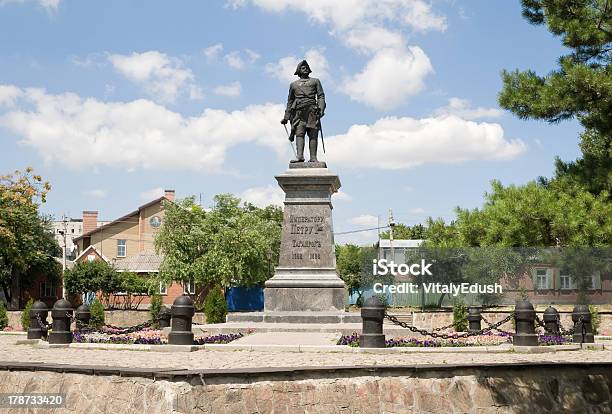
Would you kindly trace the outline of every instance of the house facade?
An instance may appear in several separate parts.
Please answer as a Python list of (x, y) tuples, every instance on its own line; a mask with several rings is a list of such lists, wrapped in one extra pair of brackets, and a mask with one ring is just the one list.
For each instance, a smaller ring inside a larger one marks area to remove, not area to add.
[[(83, 226), (83, 234), (75, 238), (77, 256), (74, 262), (97, 260), (103, 260), (112, 265), (119, 271), (128, 271), (144, 275), (153, 275), (158, 272), (164, 257), (155, 253), (154, 241), (164, 219), (163, 201), (174, 201), (175, 195), (174, 190), (166, 190), (164, 195), (141, 206), (129, 213), (117, 219), (97, 227), (98, 211), (84, 211), (82, 220)], [(196, 291), (194, 281), (185, 284), (175, 283), (168, 285), (160, 284), (159, 292), (163, 299), (164, 304), (171, 305), (176, 298), (184, 294), (194, 295)], [(138, 298), (141, 306), (147, 308), (151, 301), (149, 296), (143, 296)]]

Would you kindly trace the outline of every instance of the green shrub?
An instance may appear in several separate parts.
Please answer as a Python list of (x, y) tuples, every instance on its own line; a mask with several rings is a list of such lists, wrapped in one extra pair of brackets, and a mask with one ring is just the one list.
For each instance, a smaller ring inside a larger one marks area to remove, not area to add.
[(90, 307), (91, 316), (90, 323), (91, 326), (98, 327), (102, 326), (105, 322), (104, 307), (98, 298), (95, 298)]
[(0, 302), (0, 330), (1, 330), (8, 326), (8, 319), (7, 310), (3, 302), (1, 300)]
[(468, 313), (468, 308), (463, 302), (458, 302), (453, 305), (453, 326), (456, 332), (463, 332), (467, 330), (468, 323), (467, 319)]
[(34, 299), (30, 298), (27, 302), (25, 307), (22, 311), (21, 316), (21, 325), (23, 330), (26, 331), (29, 329), (30, 318), (29, 314), (32, 307), (34, 303)]
[(163, 300), (160, 294), (156, 293), (152, 295), (149, 310), (150, 315), (153, 326), (156, 327), (159, 325), (158, 317), (161, 309), (163, 305)]
[(211, 324), (214, 323), (224, 323), (227, 312), (227, 306), (221, 287), (216, 286), (211, 289), (208, 294), (205, 300), (204, 307), (204, 311), (206, 318), (206, 322)]
[(597, 307), (592, 305), (589, 305), (589, 309), (591, 316), (591, 322), (593, 334), (596, 335), (598, 334), (598, 330), (601, 322), (601, 317), (599, 314)]

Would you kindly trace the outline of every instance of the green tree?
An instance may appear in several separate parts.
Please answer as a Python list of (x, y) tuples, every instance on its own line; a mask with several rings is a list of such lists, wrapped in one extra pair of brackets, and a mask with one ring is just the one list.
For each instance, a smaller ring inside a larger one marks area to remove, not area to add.
[(570, 49), (570, 53), (559, 58), (558, 68), (543, 77), (532, 71), (502, 71), (504, 85), (499, 97), (499, 104), (521, 118), (543, 120), (554, 123), (575, 117), (584, 127), (580, 144), (584, 157), (568, 164), (557, 159), (556, 177), (566, 185), (578, 185), (596, 194), (606, 190), (609, 196), (612, 192), (612, 95), (612, 5), (609, 0), (522, 0), (523, 15), (531, 24), (546, 25), (554, 35), (560, 37), (564, 46)]
[(95, 298), (92, 303), (90, 307), (91, 316), (90, 321), (90, 325), (97, 328), (101, 327), (105, 322), (105, 314), (103, 305), (98, 298)]
[[(419, 240), (425, 238), (426, 234), (426, 228), (421, 224), (417, 224), (413, 226), (409, 226), (399, 223), (394, 226), (393, 232), (395, 239), (413, 240), (415, 239)], [(390, 230), (385, 230), (387, 231), (382, 232), (380, 236), (381, 239), (390, 239)]]
[(155, 240), (155, 245), (158, 252), (163, 252), (165, 258), (160, 268), (160, 276), (165, 282), (194, 280), (202, 286), (218, 284), (224, 287), (239, 285), (251, 286), (264, 282), (269, 276), (268, 252), (273, 264), (278, 262), (282, 214), (279, 207), (269, 207), (261, 209), (247, 203), (241, 205), (240, 200), (228, 194), (215, 196), (212, 208), (208, 212), (195, 203), (193, 198), (188, 198), (176, 203), (166, 202), (164, 206), (165, 210), (165, 220)]
[(40, 214), (39, 210), (40, 204), (45, 202), (46, 196), (50, 188), (49, 183), (43, 181), (39, 175), (33, 174), (32, 168), (27, 168), (24, 172), (16, 171), (12, 174), (0, 176), (0, 286), (11, 308), (19, 308), (19, 294), (21, 287), (29, 285), (37, 276), (44, 275), (51, 281), (58, 280), (61, 274), (61, 266), (55, 258), (61, 257), (61, 249), (54, 238), (50, 226), (50, 218)]
[(34, 299), (30, 298), (27, 302), (24, 308), (21, 313), (20, 318), (22, 329), (23, 331), (27, 331), (29, 329), (30, 321), (30, 311), (32, 308), (34, 303)]
[(7, 327), (9, 322), (7, 313), (7, 309), (2, 301), (0, 301), (0, 330), (2, 330), (6, 327)]
[(585, 190), (577, 190), (570, 193), (545, 187), (534, 182), (521, 186), (510, 185), (506, 187), (497, 181), (493, 181), (492, 186), (493, 191), (485, 195), (485, 205), (480, 209), (465, 209), (457, 208), (457, 220), (447, 226), (442, 220), (428, 222), (428, 241), (434, 246), (493, 246), (516, 247), (573, 246), (593, 246), (606, 247), (612, 244), (612, 204), (608, 201), (606, 192), (594, 195)]
[(225, 323), (225, 318), (227, 314), (227, 306), (225, 298), (223, 294), (223, 289), (219, 286), (213, 286), (206, 297), (204, 305), (204, 311), (206, 318), (206, 322), (210, 324), (221, 323)]

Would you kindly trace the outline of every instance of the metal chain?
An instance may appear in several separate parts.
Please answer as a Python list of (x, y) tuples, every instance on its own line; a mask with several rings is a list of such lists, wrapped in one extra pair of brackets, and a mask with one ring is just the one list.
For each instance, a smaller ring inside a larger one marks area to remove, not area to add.
[(42, 322), (41, 318), (39, 313), (36, 313), (36, 318), (39, 325), (41, 329), (48, 329), (53, 325), (50, 323), (46, 323), (46, 324)]
[[(511, 332), (500, 329), (499, 330), (499, 327), (495, 328), (492, 328), (495, 330), (506, 335), (510, 336), (514, 335)], [(494, 325), (494, 324), (490, 322), (481, 314), (481, 319), (490, 327)], [(513, 316), (513, 313), (512, 314)]]
[(450, 324), (445, 326), (432, 329), (432, 332), (438, 332), (444, 330), (445, 330), (454, 326), (455, 324), (456, 323), (452, 323)]
[(502, 320), (486, 328), (477, 331), (471, 332), (467, 332), (460, 334), (437, 334), (436, 332), (432, 332), (412, 326), (405, 322), (400, 321), (397, 317), (390, 315), (385, 311), (384, 317), (386, 318), (394, 324), (404, 328), (408, 329), (413, 332), (418, 333), (424, 336), (430, 336), (434, 338), (451, 339), (455, 339), (464, 338), (472, 336), (477, 336), (490, 331), (496, 329), (503, 324), (507, 322), (514, 316), (514, 311)]

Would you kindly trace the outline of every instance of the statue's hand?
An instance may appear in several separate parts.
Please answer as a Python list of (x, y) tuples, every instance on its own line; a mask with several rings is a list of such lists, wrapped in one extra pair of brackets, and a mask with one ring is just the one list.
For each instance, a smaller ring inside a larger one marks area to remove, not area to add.
[(287, 119), (283, 118), (280, 122), (281, 124), (286, 125), (288, 121)]
[(290, 135), (288, 138), (290, 142), (293, 142), (295, 140), (295, 136), (294, 135)]

